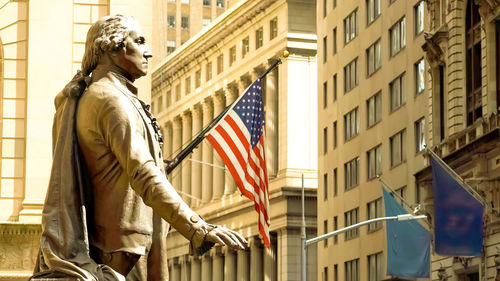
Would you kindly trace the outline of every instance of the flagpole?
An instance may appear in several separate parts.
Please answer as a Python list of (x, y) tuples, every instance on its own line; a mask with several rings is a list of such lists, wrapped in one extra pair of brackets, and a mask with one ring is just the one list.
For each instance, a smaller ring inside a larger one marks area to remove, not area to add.
[(302, 209), (302, 215), (301, 236), (301, 262), (302, 264), (301, 269), (302, 281), (306, 281), (306, 265), (307, 267), (306, 258), (306, 233), (305, 212), (305, 195), (304, 178), (304, 174), (302, 174), (302, 189), (301, 193)]
[[(215, 118), (183, 149), (171, 160), (164, 160), (165, 165), (166, 163), (165, 171), (167, 175), (168, 175), (199, 145), (210, 132), (237, 102), (242, 96), (242, 94), (238, 99), (225, 108), (219, 115)], [(282, 63), (281, 58), (279, 58), (257, 79), (262, 79), (270, 72), (280, 64)], [(286, 49), (283, 53), (283, 57), (286, 58), (289, 56), (289, 52)]]
[(493, 211), (492, 207), (484, 200), (480, 194), (476, 191), (457, 173), (440, 157), (431, 149), (427, 147), (425, 149), (427, 153), (443, 166), (450, 174), (452, 176), (459, 182), (460, 182), (466, 191), (470, 194), (491, 212)]

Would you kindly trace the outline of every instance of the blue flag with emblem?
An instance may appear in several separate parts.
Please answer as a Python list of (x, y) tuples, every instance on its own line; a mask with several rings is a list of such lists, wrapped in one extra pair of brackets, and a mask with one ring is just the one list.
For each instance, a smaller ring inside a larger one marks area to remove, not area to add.
[[(430, 232), (416, 221), (410, 220), (408, 221), (386, 221), (387, 245), (387, 275), (390, 276), (410, 279), (419, 278), (428, 278), (430, 275)], [(388, 193), (384, 187), (382, 187), (384, 202), (386, 216), (395, 216), (405, 214), (409, 213), (394, 199), (392, 195)]]
[(450, 256), (480, 256), (482, 251), (483, 229), (483, 218), (484, 206), (465, 189), (446, 169), (431, 153), (430, 159), (432, 170), (432, 183), (434, 199), (434, 220), (435, 242), (435, 250), (439, 255)]

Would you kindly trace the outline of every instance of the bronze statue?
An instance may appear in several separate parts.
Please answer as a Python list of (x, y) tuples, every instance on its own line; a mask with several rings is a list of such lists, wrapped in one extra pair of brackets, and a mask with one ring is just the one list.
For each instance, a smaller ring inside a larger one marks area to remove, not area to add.
[(161, 147), (162, 139), (156, 120), (149, 111), (149, 106), (139, 99), (133, 81), (147, 74), (148, 60), (152, 55), (136, 20), (128, 16), (117, 15), (103, 18), (93, 24), (88, 33), (82, 69), (56, 98), (56, 114), (54, 118), (53, 141), (53, 166), (42, 218), (42, 232), (40, 253), (33, 278), (67, 276), (88, 280), (126, 280), (161, 280), (168, 280), (165, 239), (168, 227), (167, 222), (190, 241), (191, 252), (200, 254), (209, 249), (216, 243), (236, 249), (245, 249), (247, 241), (238, 233), (223, 227), (208, 224), (186, 205), (165, 177)]

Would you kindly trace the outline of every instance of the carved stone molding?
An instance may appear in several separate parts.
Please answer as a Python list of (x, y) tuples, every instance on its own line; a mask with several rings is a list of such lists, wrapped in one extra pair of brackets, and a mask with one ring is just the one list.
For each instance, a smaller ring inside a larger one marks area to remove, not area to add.
[(8, 223), (4, 224), (0, 224), (0, 271), (32, 271), (35, 265), (37, 255), (39, 246), (39, 241), (41, 233), (41, 227), (37, 224), (27, 224)]
[(443, 25), (439, 30), (433, 33), (424, 33), (425, 42), (422, 47), (422, 48), (426, 54), (428, 60), (431, 65), (445, 65), (445, 58), (443, 49), (441, 46), (441, 44), (445, 43), (448, 38), (448, 30), (446, 25)]
[(497, 252), (496, 253), (494, 256), (495, 257), (494, 260), (495, 268), (496, 270), (495, 281), (500, 281), (500, 248), (498, 247), (496, 247)]
[(500, 5), (500, 0), (474, 0), (475, 4), (479, 5), (479, 14), (480, 12), (482, 18), (484, 19), (488, 18), (490, 14), (496, 14)]

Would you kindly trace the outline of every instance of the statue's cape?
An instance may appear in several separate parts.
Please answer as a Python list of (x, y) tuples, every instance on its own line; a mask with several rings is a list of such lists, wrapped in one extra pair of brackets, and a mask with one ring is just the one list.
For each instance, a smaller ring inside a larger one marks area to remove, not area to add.
[[(87, 216), (92, 217), (87, 212), (92, 209), (89, 194), (92, 190), (85, 169), (85, 163), (78, 147), (75, 124), (77, 106), (81, 91), (70, 88), (71, 82), (63, 91), (58, 94), (55, 101), (56, 111), (54, 118), (52, 135), (53, 139), (53, 161), (49, 183), (42, 215), (42, 233), (40, 243), (40, 250), (32, 279), (54, 277), (74, 277), (85, 281), (120, 280), (125, 280), (125, 278), (106, 265), (97, 264), (89, 255), (89, 244), (87, 226)], [(76, 82), (82, 87), (86, 86), (81, 76)], [(72, 82), (77, 79), (77, 75)]]

